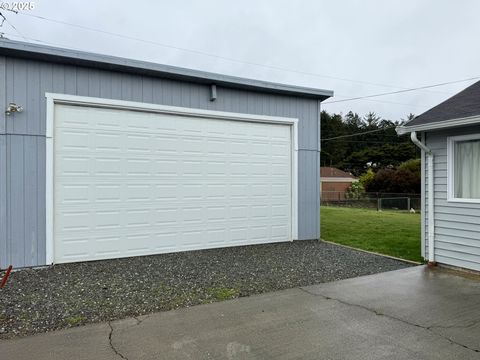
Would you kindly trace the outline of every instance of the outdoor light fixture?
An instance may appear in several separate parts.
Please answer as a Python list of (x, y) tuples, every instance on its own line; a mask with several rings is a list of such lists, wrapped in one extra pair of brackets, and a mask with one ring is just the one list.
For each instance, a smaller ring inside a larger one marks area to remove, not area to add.
[(210, 101), (214, 102), (217, 98), (217, 88), (215, 84), (212, 84), (211, 87), (211, 92)]
[(6, 109), (5, 112), (6, 115), (10, 115), (15, 112), (21, 112), (23, 111), (23, 107), (14, 103), (9, 103), (9, 104)]

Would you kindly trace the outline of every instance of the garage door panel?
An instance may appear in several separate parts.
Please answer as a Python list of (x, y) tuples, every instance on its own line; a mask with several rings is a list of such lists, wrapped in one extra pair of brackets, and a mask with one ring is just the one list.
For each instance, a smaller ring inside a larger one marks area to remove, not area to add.
[(168, 135), (157, 135), (153, 136), (152, 150), (156, 153), (160, 154), (162, 156), (176, 154), (177, 150), (176, 148), (178, 141), (178, 136), (172, 135)]
[(68, 212), (58, 212), (57, 217), (62, 226), (59, 230), (65, 233), (73, 233), (74, 236), (80, 231), (88, 231), (90, 228), (89, 223), (90, 225), (90, 213), (87, 211), (72, 211)]
[(90, 196), (91, 188), (89, 184), (81, 183), (74, 183), (62, 182), (64, 183), (58, 184), (58, 188), (56, 198), (58, 206), (57, 209), (62, 206), (81, 203), (90, 203)]
[(65, 152), (72, 151), (76, 151), (81, 150), (88, 151), (90, 144), (89, 130), (75, 130), (62, 128), (58, 130), (59, 136), (59, 140), (56, 144), (58, 148)]
[(174, 231), (167, 232), (161, 231), (163, 232), (158, 232), (153, 234), (153, 250), (160, 252), (175, 251), (178, 247), (178, 233)]
[(152, 153), (151, 136), (147, 134), (137, 134), (133, 135), (128, 133), (125, 137), (125, 141), (126, 151), (132, 154), (148, 154)]
[[(163, 184), (153, 184), (154, 188), (153, 197), (156, 202), (160, 201), (164, 202), (171, 201), (177, 198), (177, 194), (179, 194), (179, 187), (182, 185), (167, 183)], [(183, 188), (186, 192), (185, 192), (184, 196), (188, 195), (192, 199), (197, 198), (193, 196), (197, 193), (198, 189), (199, 188), (195, 187), (188, 188), (190, 187), (184, 185)]]
[(95, 134), (91, 150), (99, 155), (102, 154), (118, 153), (122, 150), (124, 146), (122, 141), (122, 137), (118, 134), (113, 132), (109, 132), (100, 130), (97, 130)]
[(119, 219), (122, 215), (122, 212), (118, 210), (106, 210), (102, 211), (97, 211), (93, 212), (91, 216), (94, 217), (90, 221), (93, 225), (96, 230), (104, 230), (109, 231), (113, 229), (117, 229), (121, 226), (119, 223)]
[(215, 139), (209, 138), (211, 139), (207, 139), (206, 146), (206, 152), (212, 155), (228, 155), (228, 142), (227, 140), (214, 138)]
[(273, 239), (278, 239), (280, 240), (288, 236), (288, 233), (289, 229), (287, 225), (273, 225), (271, 229), (272, 230), (272, 234), (271, 235)]
[(205, 216), (209, 223), (214, 222), (223, 221), (227, 219), (228, 215), (228, 208), (225, 206), (217, 206), (213, 205), (215, 206), (206, 206), (205, 209)]
[(250, 207), (250, 216), (256, 218), (269, 218), (271, 215), (271, 207), (267, 205), (259, 204), (261, 205), (254, 205)]
[(125, 194), (127, 202), (135, 202), (135, 203), (147, 201), (150, 202), (152, 195), (152, 184), (147, 184), (142, 183), (138, 184), (128, 184), (125, 186), (126, 190), (126, 194)]
[(92, 184), (91, 187), (92, 191), (94, 194), (93, 199), (91, 199), (91, 202), (101, 206), (101, 204), (107, 204), (108, 208), (111, 208), (111, 203), (121, 203), (125, 194), (123, 191), (123, 187), (121, 184), (109, 183), (105, 183), (101, 184)]
[(214, 228), (212, 229), (207, 229), (206, 232), (206, 236), (208, 244), (212, 246), (217, 246), (225, 244), (228, 237), (227, 229), (223, 228)]
[(174, 225), (178, 224), (179, 220), (179, 218), (178, 213), (179, 209), (175, 207), (176, 208), (170, 208), (154, 210), (154, 224), (159, 226), (160, 228), (164, 226), (170, 225)]
[(58, 158), (57, 165), (62, 168), (62, 176), (69, 176), (73, 177), (86, 176), (90, 176), (90, 171), (91, 163), (89, 158), (84, 156), (62, 156)]
[(286, 125), (224, 120), (65, 105), (55, 105), (54, 160), (54, 252), (55, 262), (81, 261), (227, 246), (231, 246), (291, 240), (291, 128)]

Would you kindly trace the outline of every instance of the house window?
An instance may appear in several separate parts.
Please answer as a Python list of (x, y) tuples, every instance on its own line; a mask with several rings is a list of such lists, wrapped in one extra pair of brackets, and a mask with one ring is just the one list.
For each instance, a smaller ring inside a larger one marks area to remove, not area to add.
[(450, 137), (448, 140), (448, 157), (449, 169), (448, 184), (449, 200), (455, 201), (480, 202), (480, 134), (473, 135)]

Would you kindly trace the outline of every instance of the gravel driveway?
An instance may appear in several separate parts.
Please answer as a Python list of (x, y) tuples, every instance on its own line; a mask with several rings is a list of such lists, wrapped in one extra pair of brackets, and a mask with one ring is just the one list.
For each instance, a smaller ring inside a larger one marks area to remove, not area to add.
[(89, 323), (116, 319), (237, 297), (331, 281), (403, 268), (411, 265), (403, 262), (317, 241), (299, 241), (295, 242), (197, 251), (82, 263), (56, 265), (48, 268), (24, 270), (12, 273), (6, 287), (0, 290), (0, 339), (26, 335)]

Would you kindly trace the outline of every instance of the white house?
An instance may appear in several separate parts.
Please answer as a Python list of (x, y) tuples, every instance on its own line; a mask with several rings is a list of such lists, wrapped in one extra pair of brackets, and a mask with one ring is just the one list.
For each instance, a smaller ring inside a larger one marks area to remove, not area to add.
[(480, 81), (396, 129), (399, 135), (410, 133), (412, 141), (422, 149), (422, 254), (429, 263), (437, 263), (473, 270), (480, 271)]

